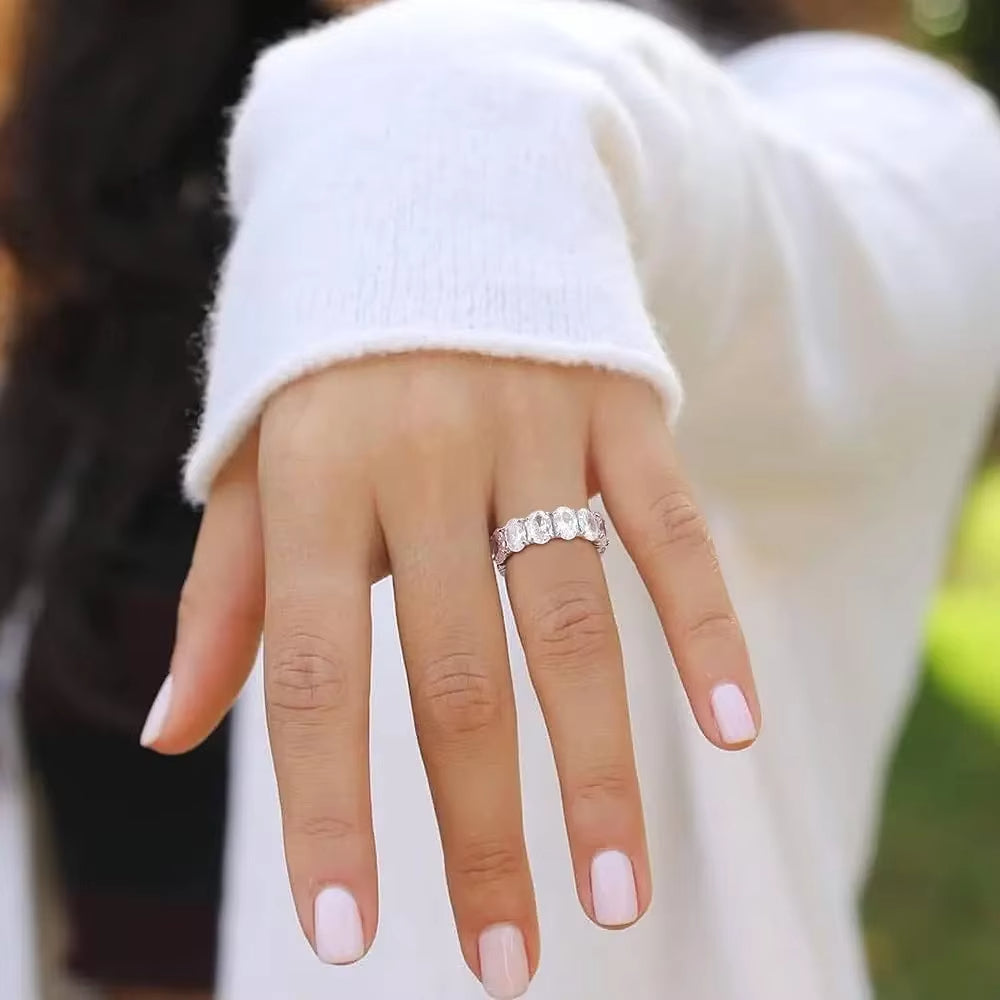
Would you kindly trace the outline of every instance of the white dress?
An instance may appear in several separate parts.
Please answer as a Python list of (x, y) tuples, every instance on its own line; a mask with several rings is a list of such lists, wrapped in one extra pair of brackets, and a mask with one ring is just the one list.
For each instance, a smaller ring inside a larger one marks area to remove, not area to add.
[[(537, 1000), (860, 1000), (870, 994), (857, 916), (890, 751), (917, 674), (921, 619), (994, 396), (1000, 364), (1000, 129), (990, 103), (954, 72), (890, 44), (849, 36), (810, 35), (764, 43), (720, 65), (674, 30), (630, 11), (597, 4), (403, 0), (290, 42), (264, 57), (237, 121), (229, 163), (238, 233), (222, 278), (213, 329), (206, 417), (187, 475), (197, 496), (270, 390), (302, 371), (362, 353), (436, 346), (604, 365), (651, 379), (674, 414), (687, 396), (676, 430), (750, 643), (766, 723), (757, 747), (738, 757), (717, 752), (696, 732), (649, 600), (622, 548), (613, 544), (605, 563), (623, 639), (655, 883), (655, 905), (636, 929), (618, 935), (594, 928), (577, 906), (551, 756), (513, 629), (527, 832), (541, 918), (542, 964), (529, 995)], [(282, 864), (278, 812), (256, 680), (239, 710), (222, 971), (222, 1000), (405, 997), (409, 1000), (471, 1000), (483, 995), (457, 950), (429, 794), (417, 753), (388, 584), (376, 587), (372, 750), (375, 818), (381, 877), (381, 925), (372, 953), (353, 969), (322, 967), (299, 932)]]
[[(282, 45), (263, 59), (237, 120), (229, 163), (237, 235), (223, 275), (214, 319), (205, 422), (187, 473), (197, 496), (270, 391), (298, 373), (358, 354), (438, 346), (619, 368), (654, 382), (677, 420), (677, 434), (750, 644), (766, 723), (757, 747), (738, 757), (717, 752), (695, 730), (650, 602), (621, 546), (613, 544), (605, 563), (623, 639), (655, 883), (654, 907), (634, 930), (616, 935), (591, 926), (576, 902), (552, 759), (513, 630), (528, 844), (538, 891), (543, 958), (530, 994), (536, 1000), (860, 1000), (870, 994), (857, 916), (890, 751), (917, 674), (921, 616), (939, 570), (956, 507), (994, 401), (1000, 360), (1000, 129), (989, 101), (954, 72), (890, 44), (849, 36), (808, 35), (762, 44), (720, 65), (680, 34), (638, 13), (599, 4), (477, 0), (401, 0)], [(417, 753), (388, 584), (376, 587), (372, 750), (375, 818), (381, 877), (381, 925), (372, 953), (353, 969), (322, 967), (300, 934), (286, 881), (258, 681), (238, 714), (221, 988), (223, 1000), (405, 997), (410, 1000), (472, 1000), (482, 995), (457, 949), (429, 795)]]
[[(720, 64), (673, 29), (620, 7), (557, 0), (400, 0), (286, 43), (263, 58), (238, 117), (229, 163), (237, 235), (223, 274), (214, 316), (205, 420), (187, 471), (191, 494), (199, 496), (272, 390), (302, 372), (358, 354), (433, 346), (606, 366), (647, 378), (663, 392), (751, 647), (765, 722), (758, 746), (736, 757), (712, 749), (694, 727), (651, 604), (622, 548), (613, 542), (605, 563), (623, 639), (656, 895), (646, 919), (625, 934), (593, 927), (577, 903), (550, 752), (513, 631), (527, 833), (540, 911), (543, 961), (529, 996), (537, 1000), (859, 1000), (870, 995), (856, 913), (876, 826), (886, 764), (917, 673), (921, 616), (945, 552), (950, 525), (994, 399), (1000, 360), (1000, 129), (988, 99), (954, 72), (890, 44), (846, 35), (809, 35), (766, 43)], [(373, 786), (382, 896), (380, 933), (368, 958), (349, 970), (321, 966), (299, 931), (287, 885), (257, 676), (237, 711), (221, 984), (221, 1000), (473, 1000), (483, 993), (461, 960), (445, 890), (440, 849), (409, 710), (388, 583), (374, 595)]]

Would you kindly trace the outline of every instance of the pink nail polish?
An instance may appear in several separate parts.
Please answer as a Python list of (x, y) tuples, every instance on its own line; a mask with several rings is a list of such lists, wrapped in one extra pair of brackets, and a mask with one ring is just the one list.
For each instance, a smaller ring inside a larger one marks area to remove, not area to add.
[(144, 747), (150, 748), (160, 736), (169, 712), (172, 693), (172, 676), (168, 674), (157, 695), (146, 718), (140, 737), (140, 744)]
[(364, 933), (359, 909), (353, 895), (343, 887), (333, 886), (324, 889), (317, 895), (314, 906), (315, 932), (315, 943), (317, 955), (324, 963), (338, 965), (350, 964), (357, 961), (364, 955), (365, 949)]
[(496, 925), (483, 931), (479, 939), (479, 953), (482, 983), (487, 993), (495, 1000), (514, 1000), (526, 992), (530, 983), (530, 977), (524, 939), (519, 929), (512, 925)]
[(613, 928), (630, 925), (638, 919), (638, 901), (633, 866), (628, 856), (618, 851), (606, 851), (594, 856), (591, 867), (591, 887), (595, 919), (600, 925)]
[(715, 688), (711, 695), (711, 705), (722, 742), (730, 746), (736, 746), (754, 741), (757, 736), (757, 729), (746, 699), (740, 687), (735, 684), (724, 684)]

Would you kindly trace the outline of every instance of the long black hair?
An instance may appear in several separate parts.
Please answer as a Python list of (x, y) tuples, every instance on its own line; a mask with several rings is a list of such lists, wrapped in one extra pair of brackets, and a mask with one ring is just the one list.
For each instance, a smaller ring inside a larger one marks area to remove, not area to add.
[[(0, 405), (0, 618), (30, 582), (44, 594), (44, 616), (27, 673), (55, 700), (131, 728), (163, 670), (170, 639), (169, 612), (181, 584), (198, 522), (178, 493), (179, 465), (195, 420), (198, 336), (227, 231), (218, 175), (228, 107), (235, 101), (256, 52), (266, 43), (319, 16), (311, 0), (31, 0), (21, 79), (14, 107), (0, 131), (0, 243), (14, 261), (17, 275), (16, 311)], [(772, 0), (703, 0), (685, 5), (706, 28), (749, 39), (787, 27)], [(107, 668), (116, 628), (135, 624), (134, 606), (125, 596), (156, 594), (155, 636), (138, 687)]]

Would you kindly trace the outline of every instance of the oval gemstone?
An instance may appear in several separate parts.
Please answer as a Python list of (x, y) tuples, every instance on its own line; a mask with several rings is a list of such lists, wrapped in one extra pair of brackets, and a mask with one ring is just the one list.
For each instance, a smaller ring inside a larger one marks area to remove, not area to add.
[(523, 520), (516, 518), (507, 522), (504, 529), (504, 533), (507, 547), (511, 553), (521, 552), (528, 543), (527, 533), (525, 523)]
[(577, 512), (580, 535), (587, 540), (595, 543), (599, 539), (600, 529), (596, 515), (588, 508), (582, 508)]
[(553, 528), (551, 516), (546, 511), (535, 511), (526, 520), (527, 537), (529, 542), (538, 545), (548, 543), (553, 537)]
[(594, 517), (597, 525), (598, 536), (596, 542), (599, 553), (602, 554), (607, 550), (609, 544), (609, 540), (606, 523), (604, 517), (598, 513), (594, 513)]
[(579, 525), (576, 511), (567, 507), (559, 507), (553, 512), (552, 518), (555, 534), (560, 538), (566, 540), (575, 539), (579, 533)]
[(498, 564), (502, 564), (508, 557), (510, 553), (507, 543), (505, 530), (501, 529), (496, 531), (492, 537), (493, 555)]

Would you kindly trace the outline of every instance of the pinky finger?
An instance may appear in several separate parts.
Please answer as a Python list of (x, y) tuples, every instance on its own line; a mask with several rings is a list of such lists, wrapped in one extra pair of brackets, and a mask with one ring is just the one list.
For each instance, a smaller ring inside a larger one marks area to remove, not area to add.
[(761, 727), (760, 711), (745, 639), (721, 573), (709, 530), (680, 467), (671, 436), (654, 397), (624, 380), (611, 392), (612, 401), (599, 412), (594, 432), (593, 463), (607, 509), (654, 602), (682, 682), (699, 725), (706, 737), (720, 748), (736, 751), (754, 743)]

